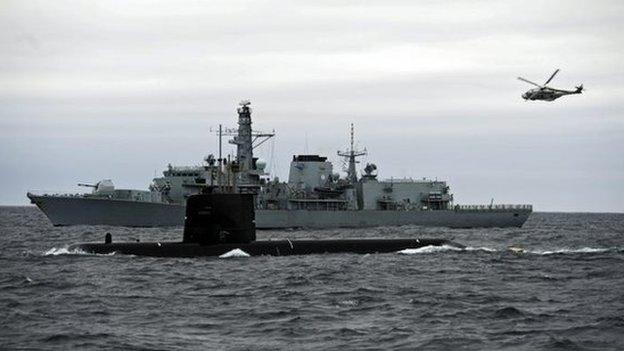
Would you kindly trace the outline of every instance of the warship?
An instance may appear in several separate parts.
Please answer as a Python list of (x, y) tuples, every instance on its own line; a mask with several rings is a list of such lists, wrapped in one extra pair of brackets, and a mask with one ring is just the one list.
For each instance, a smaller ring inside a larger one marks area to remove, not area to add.
[(205, 156), (203, 165), (190, 167), (175, 167), (169, 164), (162, 177), (154, 178), (148, 190), (116, 189), (112, 181), (107, 179), (93, 184), (78, 184), (93, 188), (90, 193), (60, 194), (28, 192), (27, 196), (50, 220), (54, 226), (83, 225), (103, 225), (137, 227), (183, 226), (185, 217), (186, 201), (191, 196), (204, 193), (240, 193), (254, 195), (255, 226), (259, 229), (364, 227), (414, 225), (459, 228), (502, 227), (521, 227), (532, 213), (532, 205), (504, 205), (500, 204), (470, 205), (455, 204), (446, 181), (404, 178), (378, 179), (376, 165), (368, 162), (359, 175), (356, 168), (357, 158), (366, 154), (366, 150), (356, 150), (354, 146), (354, 130), (351, 124), (350, 149), (336, 153), (347, 160), (346, 177), (334, 171), (333, 165), (325, 156), (308, 154), (292, 156), (288, 180), (283, 182), (265, 172), (266, 163), (254, 156), (253, 150), (275, 135), (252, 130), (251, 110), (249, 101), (242, 101), (238, 110), (238, 127), (229, 143), (236, 145), (236, 156), (223, 157), (221, 140), (223, 133), (219, 127), (219, 154)]

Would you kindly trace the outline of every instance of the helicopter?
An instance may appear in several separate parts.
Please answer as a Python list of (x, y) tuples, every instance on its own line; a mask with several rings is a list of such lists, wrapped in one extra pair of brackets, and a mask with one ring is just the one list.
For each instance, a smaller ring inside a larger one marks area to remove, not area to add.
[(558, 68), (542, 86), (538, 84), (521, 77), (518, 77), (518, 79), (533, 85), (537, 86), (539, 88), (534, 88), (522, 94), (522, 98), (526, 100), (535, 100), (552, 101), (565, 95), (576, 94), (582, 93), (583, 89), (583, 85), (577, 86), (575, 90), (564, 90), (552, 88), (547, 86), (547, 85), (555, 76), (560, 70)]

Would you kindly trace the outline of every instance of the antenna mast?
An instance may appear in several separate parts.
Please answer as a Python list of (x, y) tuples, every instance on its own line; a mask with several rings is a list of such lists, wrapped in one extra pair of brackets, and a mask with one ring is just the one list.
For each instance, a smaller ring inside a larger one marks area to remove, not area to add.
[(225, 128), (224, 131), (220, 129), (220, 135), (230, 135), (235, 137), (228, 142), (237, 146), (237, 150), (236, 161), (239, 167), (238, 179), (240, 184), (247, 185), (251, 184), (251, 174), (255, 169), (255, 163), (253, 155), (253, 150), (274, 136), (275, 132), (269, 133), (265, 133), (252, 130), (250, 101), (244, 100), (239, 103), (240, 106), (237, 110), (239, 117), (238, 122), (239, 126), (238, 129)]
[(354, 126), (351, 122), (350, 129), (350, 150), (346, 151), (339, 151), (336, 153), (340, 156), (345, 157), (348, 161), (348, 172), (347, 177), (349, 181), (354, 185), (357, 181), (357, 174), (355, 165), (359, 162), (356, 161), (356, 157), (365, 156), (367, 153), (366, 149), (362, 150), (355, 150), (354, 141)]

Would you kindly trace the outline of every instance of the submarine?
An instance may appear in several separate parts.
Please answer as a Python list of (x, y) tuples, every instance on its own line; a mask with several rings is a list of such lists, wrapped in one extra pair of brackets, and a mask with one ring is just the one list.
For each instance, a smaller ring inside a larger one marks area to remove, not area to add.
[(465, 248), (461, 244), (445, 239), (347, 239), (325, 240), (256, 240), (254, 201), (252, 194), (238, 193), (209, 193), (190, 196), (187, 201), (183, 238), (181, 242), (124, 242), (114, 243), (110, 234), (106, 234), (104, 243), (82, 243), (69, 246), (69, 250), (79, 251), (96, 254), (120, 254), (157, 257), (196, 257), (221, 256), (238, 248), (251, 256), (269, 255), (274, 256), (301, 255), (332, 253), (351, 253), (360, 254), (396, 252), (401, 250), (419, 248), (427, 246), (442, 246), (446, 245), (458, 248)]

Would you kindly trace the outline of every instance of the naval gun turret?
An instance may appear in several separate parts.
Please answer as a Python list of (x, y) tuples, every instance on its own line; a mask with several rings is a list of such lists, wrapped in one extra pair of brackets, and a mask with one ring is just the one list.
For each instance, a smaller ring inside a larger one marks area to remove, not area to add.
[(113, 183), (111, 179), (104, 179), (99, 181), (95, 184), (81, 183), (76, 184), (82, 187), (87, 187), (92, 188), (92, 195), (101, 195), (105, 196), (107, 195), (111, 195), (115, 192), (115, 188)]

